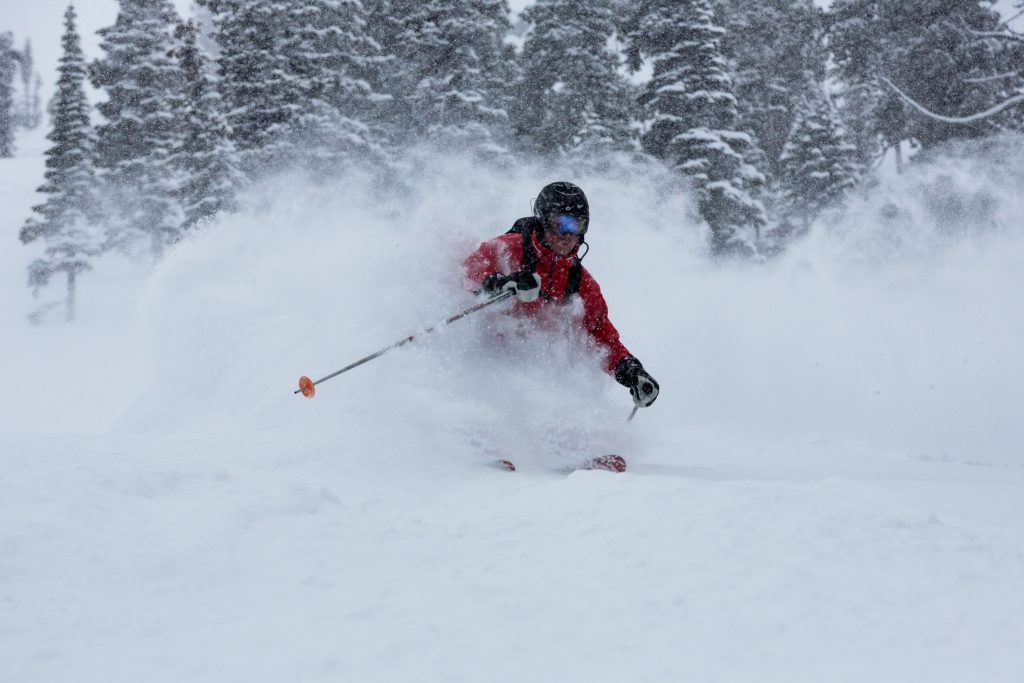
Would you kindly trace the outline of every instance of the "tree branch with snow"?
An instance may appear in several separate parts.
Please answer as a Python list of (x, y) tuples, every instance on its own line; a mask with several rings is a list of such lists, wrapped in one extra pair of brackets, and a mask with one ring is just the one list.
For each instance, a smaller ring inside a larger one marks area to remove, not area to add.
[(890, 80), (882, 75), (877, 78), (890, 88), (905, 102), (924, 115), (935, 120), (951, 124), (969, 124), (981, 121), (996, 115), (1024, 101), (1024, 93), (1019, 93), (988, 109), (971, 115), (962, 117), (946, 116), (929, 110), (917, 102), (898, 87)]

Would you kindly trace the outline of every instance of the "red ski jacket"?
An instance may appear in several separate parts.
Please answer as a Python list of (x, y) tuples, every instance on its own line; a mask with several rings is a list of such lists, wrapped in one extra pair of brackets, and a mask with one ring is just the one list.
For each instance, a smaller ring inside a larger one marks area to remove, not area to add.
[[(582, 302), (583, 315), (575, 320), (593, 339), (605, 355), (604, 370), (612, 375), (618, 362), (631, 354), (621, 341), (617, 330), (608, 317), (608, 308), (597, 282), (580, 263), (579, 296)], [(530, 237), (537, 257), (536, 272), (541, 278), (541, 293), (537, 300), (530, 302), (515, 300), (512, 310), (514, 315), (534, 318), (550, 307), (568, 303), (566, 292), (575, 253), (561, 256), (544, 246), (531, 230)], [(483, 243), (463, 262), (467, 277), (475, 288), (488, 276), (494, 273), (509, 274), (524, 268), (523, 235), (514, 233), (506, 233)]]

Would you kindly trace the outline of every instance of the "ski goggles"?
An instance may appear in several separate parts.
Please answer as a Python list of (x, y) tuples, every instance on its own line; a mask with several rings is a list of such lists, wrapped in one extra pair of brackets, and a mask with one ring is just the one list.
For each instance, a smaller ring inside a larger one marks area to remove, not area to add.
[(549, 218), (547, 222), (547, 228), (553, 232), (560, 235), (568, 235), (581, 236), (587, 231), (587, 221), (567, 214), (557, 214)]

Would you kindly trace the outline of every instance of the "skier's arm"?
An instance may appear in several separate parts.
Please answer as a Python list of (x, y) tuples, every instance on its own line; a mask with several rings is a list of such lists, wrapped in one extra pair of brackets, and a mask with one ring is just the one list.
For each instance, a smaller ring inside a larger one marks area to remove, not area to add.
[(473, 289), (479, 289), (485, 277), (490, 274), (497, 271), (498, 265), (494, 247), (492, 243), (484, 242), (476, 250), (467, 257), (463, 264), (467, 282)]
[(660, 390), (658, 383), (643, 367), (640, 361), (631, 354), (621, 341), (617, 330), (608, 317), (607, 305), (595, 280), (587, 274), (581, 284), (580, 292), (584, 302), (584, 323), (596, 341), (606, 352), (604, 369), (615, 378), (617, 382), (629, 389), (635, 403), (639, 407), (649, 407), (656, 399)]
[(604, 370), (609, 374), (614, 374), (615, 368), (621, 360), (631, 355), (629, 351), (621, 341), (619, 333), (608, 317), (608, 308), (597, 282), (586, 271), (582, 278), (580, 292), (584, 305), (583, 324), (598, 345), (604, 352)]
[(514, 269), (519, 260), (515, 251), (519, 238), (515, 235), (513, 240), (503, 236), (484, 243), (465, 260), (464, 268), (469, 285), (474, 291), (492, 295), (505, 291), (513, 291), (520, 300), (527, 302), (535, 300), (540, 292), (540, 278), (536, 274)]

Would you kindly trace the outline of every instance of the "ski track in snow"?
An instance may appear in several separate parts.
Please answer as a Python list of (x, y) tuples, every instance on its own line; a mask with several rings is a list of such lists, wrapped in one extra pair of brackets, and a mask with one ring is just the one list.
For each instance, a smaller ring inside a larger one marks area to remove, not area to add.
[[(1019, 236), (976, 237), (934, 253), (926, 227), (911, 246), (866, 244), (852, 232), (815, 235), (801, 252), (760, 270), (703, 265), (697, 244), (663, 214), (680, 211), (639, 182), (585, 177), (597, 215), (589, 264), (599, 279), (623, 338), (662, 383), (663, 397), (628, 426), (629, 396), (596, 370), (583, 350), (549, 337), (518, 339), (498, 315), (471, 319), (323, 385), (312, 401), (291, 395), (298, 374), (321, 375), (467, 304), (451, 271), (458, 255), (521, 214), (546, 176), (526, 171), (501, 180), (452, 164), (419, 187), (418, 202), (388, 217), (332, 192), (287, 191), (177, 249), (152, 275), (114, 259), (81, 279), (81, 321), (29, 328), (23, 316), (38, 304), (24, 290), (24, 247), (2, 251), (0, 448), (0, 681), (780, 681), (1020, 681), (1024, 672), (1024, 463), (1020, 448), (1021, 329)], [(0, 214), (26, 216), (43, 166), (29, 139), (20, 158), (0, 161)], [(629, 474), (558, 471), (610, 445), (630, 458)], [(489, 465), (499, 454), (521, 464), (514, 474)], [(967, 192), (973, 174), (945, 169)], [(1020, 203), (1007, 190), (1001, 199), (1011, 216)], [(477, 188), (454, 210), (448, 195)], [(495, 346), (495, 325), (508, 339)]]

